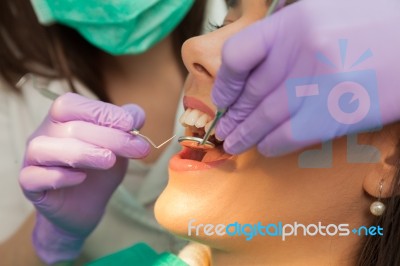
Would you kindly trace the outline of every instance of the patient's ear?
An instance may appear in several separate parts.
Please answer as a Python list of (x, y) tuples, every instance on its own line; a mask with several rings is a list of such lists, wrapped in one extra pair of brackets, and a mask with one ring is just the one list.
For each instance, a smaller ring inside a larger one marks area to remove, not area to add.
[[(399, 167), (400, 169), (400, 124), (396, 124), (385, 127), (381, 132), (375, 134), (374, 138), (373, 145), (379, 148), (381, 155), (379, 162), (375, 164), (375, 167), (364, 177), (363, 187), (366, 192), (373, 197), (377, 198), (379, 197), (386, 198), (393, 195), (392, 188), (396, 189), (395, 195), (400, 195), (399, 182), (396, 176), (400, 174)], [(382, 190), (380, 193), (381, 182), (382, 184)], [(397, 184), (392, 184), (393, 182), (397, 182)]]
[[(388, 169), (384, 166), (381, 170), (375, 169), (367, 174), (364, 179), (363, 185), (363, 189), (371, 196), (375, 198), (387, 198), (392, 196), (392, 186), (393, 188), (392, 182), (394, 182), (395, 178), (396, 171)], [(380, 188), (382, 183), (382, 189)], [(384, 167), (386, 170), (383, 170)], [(400, 194), (398, 191), (397, 194)]]

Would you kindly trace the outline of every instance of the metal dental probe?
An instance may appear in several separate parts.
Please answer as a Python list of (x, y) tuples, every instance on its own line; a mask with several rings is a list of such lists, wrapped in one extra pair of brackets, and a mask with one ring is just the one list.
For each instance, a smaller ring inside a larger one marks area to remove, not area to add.
[(143, 138), (155, 148), (158, 149), (160, 148), (173, 139), (176, 135), (173, 136), (162, 143), (158, 145), (157, 145), (148, 137), (140, 133), (139, 130), (133, 129), (135, 130), (130, 131), (129, 133), (133, 134), (131, 135), (139, 136)]
[(209, 137), (210, 137), (212, 131), (215, 127), (218, 121), (223, 115), (226, 111), (226, 109), (219, 109), (216, 113), (215, 117), (210, 127), (206, 133), (201, 143), (199, 144), (203, 145), (207, 142)]

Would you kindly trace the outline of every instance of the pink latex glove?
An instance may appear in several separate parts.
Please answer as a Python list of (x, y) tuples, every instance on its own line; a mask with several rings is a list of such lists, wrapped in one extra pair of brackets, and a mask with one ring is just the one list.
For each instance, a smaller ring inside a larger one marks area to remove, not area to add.
[(294, 151), (315, 143), (329, 140), (341, 136), (377, 128), (400, 119), (400, 91), (397, 87), (400, 82), (399, 68), (400, 64), (400, 2), (396, 0), (302, 0), (243, 30), (227, 41), (222, 52), (222, 65), (218, 73), (212, 95), (214, 103), (220, 108), (230, 108), (216, 127), (216, 134), (219, 139), (225, 139), (224, 147), (227, 152), (237, 154), (255, 145), (261, 153), (267, 156), (275, 156)]
[(144, 122), (145, 116), (143, 110), (135, 105), (127, 105), (121, 108), (107, 103), (87, 99), (74, 93), (68, 93), (56, 99), (47, 117), (28, 142), (25, 158), (19, 181), (25, 195), (35, 206), (37, 210), (37, 219), (33, 234), (33, 242), (38, 254), (43, 261), (49, 264), (62, 261), (69, 261), (75, 259), (79, 254), (84, 241), (100, 221), (109, 198), (120, 183), (126, 173), (128, 158), (143, 158), (149, 153), (150, 147), (148, 143), (139, 137), (126, 133), (134, 128), (139, 129)]

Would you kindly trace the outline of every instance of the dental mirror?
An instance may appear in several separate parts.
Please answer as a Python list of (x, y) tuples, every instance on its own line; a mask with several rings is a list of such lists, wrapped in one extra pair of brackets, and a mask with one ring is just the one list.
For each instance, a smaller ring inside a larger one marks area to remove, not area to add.
[(209, 141), (207, 141), (203, 144), (201, 143), (205, 140), (202, 138), (185, 136), (181, 136), (183, 137), (179, 137), (178, 141), (182, 146), (194, 149), (199, 149), (206, 150), (210, 149), (215, 148), (215, 144)]

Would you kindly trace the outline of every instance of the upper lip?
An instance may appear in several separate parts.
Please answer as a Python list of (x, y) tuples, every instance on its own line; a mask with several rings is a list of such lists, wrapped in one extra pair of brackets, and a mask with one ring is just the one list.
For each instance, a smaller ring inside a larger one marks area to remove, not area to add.
[(183, 101), (185, 111), (187, 108), (194, 109), (201, 111), (201, 112), (205, 113), (211, 117), (211, 119), (214, 119), (215, 115), (215, 112), (206, 104), (200, 100), (194, 97), (186, 96), (184, 96)]

